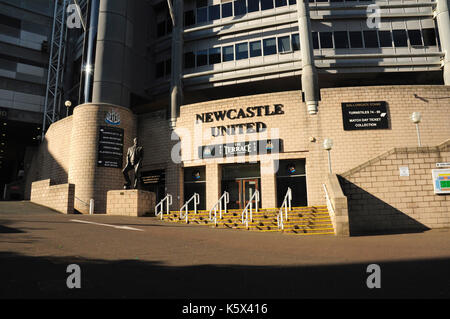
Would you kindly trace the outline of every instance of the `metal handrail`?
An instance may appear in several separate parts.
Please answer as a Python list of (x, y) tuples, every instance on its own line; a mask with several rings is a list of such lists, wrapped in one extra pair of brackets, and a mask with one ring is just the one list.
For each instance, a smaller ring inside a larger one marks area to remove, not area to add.
[[(252, 215), (253, 211), (253, 199), (255, 202), (255, 212), (258, 212), (258, 208), (260, 199), (259, 192), (258, 190), (255, 190), (255, 193), (252, 195), (242, 213), (242, 223), (245, 224), (248, 229), (249, 215), (249, 211), (250, 213), (250, 220), (253, 221)], [(245, 214), (245, 218), (244, 220), (244, 216)]]
[(292, 190), (289, 186), (285, 196), (277, 217), (277, 220), (278, 228), (283, 230), (284, 228), (283, 209), (284, 207), (285, 220), (288, 221), (288, 213), (291, 209), (292, 194)]
[[(197, 214), (197, 206), (200, 202), (200, 196), (198, 193), (194, 193), (194, 194), (180, 209), (179, 219), (181, 220), (181, 219), (185, 218), (186, 223), (188, 223), (188, 207), (190, 202), (193, 201), (194, 201), (194, 213)], [(185, 210), (185, 212), (183, 215), (183, 210)]]
[(329, 196), (326, 185), (324, 183), (323, 186), (325, 194), (327, 205), (327, 207), (330, 213), (332, 213), (334, 216), (334, 208)]
[[(222, 219), (222, 211), (223, 209), (226, 214), (227, 210), (227, 205), (229, 202), (229, 194), (226, 190), (209, 212), (209, 220), (212, 221), (214, 220), (216, 227), (217, 225), (217, 212), (219, 206), (219, 218)], [(212, 212), (214, 209), (214, 219), (212, 216)], [(222, 206), (222, 202), (223, 200), (223, 204)]]
[[(155, 216), (161, 215), (161, 221), (163, 218), (163, 216), (164, 202), (166, 202), (166, 214), (169, 214), (169, 206), (172, 205), (172, 195), (168, 194), (155, 206)], [(160, 208), (160, 211), (157, 210)]]

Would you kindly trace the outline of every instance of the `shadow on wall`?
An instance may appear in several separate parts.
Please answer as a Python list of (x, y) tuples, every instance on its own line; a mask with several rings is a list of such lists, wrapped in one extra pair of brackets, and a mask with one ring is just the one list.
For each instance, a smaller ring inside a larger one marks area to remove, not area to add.
[(348, 204), (349, 228), (351, 236), (367, 235), (369, 234), (374, 235), (395, 234), (423, 232), (431, 229), (404, 213), (349, 181), (341, 176), (338, 176), (344, 194), (347, 198)]

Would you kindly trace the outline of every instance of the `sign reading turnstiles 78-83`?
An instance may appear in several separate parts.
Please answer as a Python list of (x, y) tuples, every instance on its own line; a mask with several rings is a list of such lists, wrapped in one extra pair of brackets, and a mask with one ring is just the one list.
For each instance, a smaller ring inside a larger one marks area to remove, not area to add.
[(389, 122), (387, 108), (387, 103), (384, 101), (379, 101), (375, 102), (354, 102), (342, 103), (342, 111), (344, 130), (362, 130), (385, 129), (389, 129)]
[(450, 194), (450, 169), (434, 169), (432, 170), (433, 182), (434, 190), (435, 194)]

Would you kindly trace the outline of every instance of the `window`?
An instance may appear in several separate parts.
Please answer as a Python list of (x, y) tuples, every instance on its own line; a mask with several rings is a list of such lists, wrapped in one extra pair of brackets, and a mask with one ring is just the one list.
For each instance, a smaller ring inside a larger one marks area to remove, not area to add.
[(436, 41), (436, 36), (435, 29), (429, 28), (427, 29), (423, 29), (422, 31), (423, 37), (423, 41), (425, 46), (436, 46), (437, 42)]
[(277, 53), (276, 44), (276, 38), (270, 38), (268, 39), (264, 39), (263, 42), (263, 48), (264, 56), (276, 54)]
[(195, 66), (195, 54), (192, 52), (188, 52), (184, 54), (184, 67), (187, 68), (194, 68)]
[(184, 13), (184, 25), (186, 26), (190, 26), (195, 24), (195, 17), (194, 12), (193, 10), (189, 10)]
[(274, 7), (273, 0), (261, 0), (261, 10), (266, 10), (275, 8)]
[(408, 30), (408, 34), (411, 46), (421, 46), (423, 45), (422, 40), (422, 36), (420, 30)]
[(320, 32), (320, 45), (322, 49), (327, 48), (333, 48), (332, 32)]
[(233, 46), (227, 46), (222, 48), (222, 60), (223, 62), (232, 61), (234, 60), (234, 57)]
[(365, 45), (366, 48), (377, 48), (379, 47), (378, 43), (377, 32), (374, 30), (370, 30), (372, 31), (363, 31), (363, 33)]
[(155, 73), (156, 78), (160, 78), (164, 76), (164, 71), (165, 63), (166, 62), (162, 61), (157, 63), (156, 62)]
[(207, 6), (207, 2), (209, 1), (205, 0), (197, 0), (196, 3), (196, 7), (198, 8), (202, 7), (206, 7)]
[(289, 0), (289, 5), (295, 5), (296, 4), (296, 0)]
[(172, 20), (169, 14), (168, 14), (166, 18), (166, 33), (168, 34), (172, 33), (173, 26), (172, 21)]
[(319, 49), (319, 45), (318, 34), (317, 32), (312, 32), (312, 36), (313, 48), (315, 49)]
[(207, 65), (207, 50), (202, 50), (197, 52), (197, 67), (198, 67), (202, 66)]
[(232, 16), (232, 2), (230, 2), (222, 4), (222, 18), (224, 18)]
[(169, 59), (165, 61), (165, 75), (170, 75), (171, 71), (171, 59)]
[(202, 7), (204, 8), (197, 8), (197, 23), (202, 23), (207, 21), (207, 7)]
[(261, 41), (253, 41), (255, 42), (250, 42), (250, 57), (255, 57), (260, 56), (262, 55), (261, 46)]
[(287, 5), (287, 1), (285, 0), (275, 0), (275, 7), (280, 7), (285, 6)]
[(362, 37), (362, 33), (359, 31), (351, 31), (349, 32), (350, 42), (351, 48), (362, 48), (363, 46)]
[(380, 47), (392, 47), (392, 36), (390, 31), (379, 31), (378, 34), (380, 43)]
[(220, 6), (219, 4), (217, 5), (210, 6), (208, 7), (209, 13), (209, 21), (211, 21), (215, 20), (220, 19)]
[(234, 1), (234, 10), (235, 16), (242, 15), (246, 14), (246, 1), (244, 0), (238, 0)]
[(248, 57), (248, 43), (246, 42), (244, 43), (237, 44), (235, 45), (236, 55), (236, 60), (245, 59), (249, 58)]
[(165, 32), (166, 22), (164, 21), (162, 22), (157, 23), (157, 37), (161, 37), (165, 35)]
[(221, 51), (220, 47), (216, 48), (213, 48), (209, 49), (209, 63), (210, 65), (214, 64), (221, 63)]
[(295, 52), (296, 51), (300, 50), (300, 41), (299, 34), (292, 34), (292, 48)]
[(254, 12), (259, 11), (259, 4), (260, 0), (248, 0), (248, 12), (251, 13), (249, 12)]
[(407, 35), (405, 30), (393, 30), (393, 33), (394, 43), (396, 47), (408, 47), (407, 39)]
[(289, 36), (278, 37), (278, 51), (281, 53), (285, 52), (289, 52), (291, 51), (290, 38)]
[(349, 48), (349, 44), (347, 31), (337, 31), (335, 32), (334, 33), (334, 38), (335, 48), (338, 49), (344, 49)]

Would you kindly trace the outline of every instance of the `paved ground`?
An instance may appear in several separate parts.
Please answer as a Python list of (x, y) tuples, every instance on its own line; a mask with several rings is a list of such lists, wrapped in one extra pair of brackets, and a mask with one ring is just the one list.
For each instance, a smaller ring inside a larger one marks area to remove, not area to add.
[[(0, 202), (0, 298), (248, 298), (450, 298), (450, 229), (434, 230), (423, 233), (343, 238), (331, 236), (302, 236), (216, 229), (200, 226), (166, 223), (151, 217), (135, 218), (106, 216), (62, 215), (42, 207), (25, 202)], [(81, 267), (81, 289), (67, 289), (67, 265), (76, 263)], [(367, 266), (374, 263), (381, 267), (381, 289), (367, 289)], [(115, 228), (113, 226), (135, 228)]]

